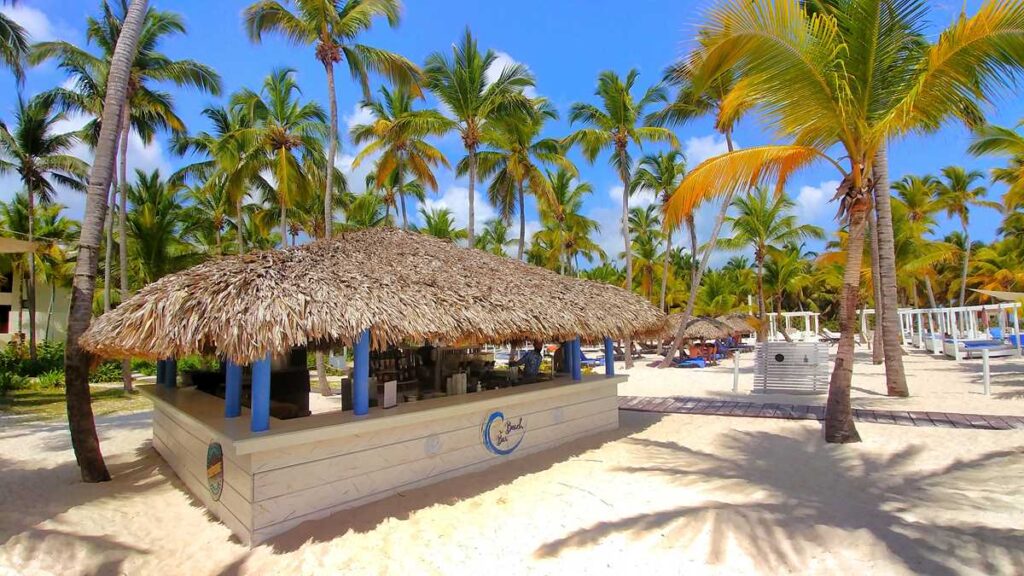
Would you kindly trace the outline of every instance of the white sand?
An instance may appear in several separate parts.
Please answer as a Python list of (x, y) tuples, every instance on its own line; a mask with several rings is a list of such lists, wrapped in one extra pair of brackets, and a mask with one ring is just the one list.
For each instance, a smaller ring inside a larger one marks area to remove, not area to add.
[[(984, 431), (861, 425), (862, 445), (825, 446), (816, 422), (621, 413), (622, 429), (439, 485), (420, 489), (300, 527), (250, 552), (195, 502), (151, 448), (148, 413), (101, 419), (103, 447), (115, 481), (98, 485), (80, 484), (64, 425), (12, 424), (0, 430), (0, 573), (35, 574), (274, 574), (278, 573), (421, 574), (506, 573), (510, 574), (851, 573), (874, 574), (1024, 574), (1024, 431)], [(858, 404), (892, 402), (935, 409), (1024, 414), (1021, 397), (977, 398), (965, 370), (914, 362), (911, 400), (888, 401), (866, 392), (858, 396)], [(657, 380), (651, 370), (637, 368), (621, 393), (728, 395), (732, 376), (725, 368), (700, 372), (675, 370)], [(884, 389), (878, 369), (858, 364), (855, 385), (874, 392)], [(998, 392), (1010, 394), (1015, 386), (1005, 382)]]

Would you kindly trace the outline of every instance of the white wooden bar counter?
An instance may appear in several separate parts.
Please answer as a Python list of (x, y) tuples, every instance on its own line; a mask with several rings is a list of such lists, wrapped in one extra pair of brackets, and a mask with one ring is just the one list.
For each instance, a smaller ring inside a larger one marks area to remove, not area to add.
[[(224, 400), (189, 388), (138, 387), (154, 402), (153, 445), (197, 498), (245, 543), (252, 546), (305, 522), (377, 500), (395, 493), (478, 470), (585, 436), (618, 427), (617, 386), (626, 376), (601, 376), (587, 376), (579, 383), (563, 377), (552, 381), (402, 404), (390, 409), (373, 408), (364, 416), (335, 412), (288, 420), (271, 419), (270, 431), (250, 432), (249, 411), (243, 408), (242, 417), (225, 419)], [(208, 455), (215, 451), (218, 443), (222, 453), (222, 466), (208, 466)], [(222, 485), (218, 498), (211, 486)]]

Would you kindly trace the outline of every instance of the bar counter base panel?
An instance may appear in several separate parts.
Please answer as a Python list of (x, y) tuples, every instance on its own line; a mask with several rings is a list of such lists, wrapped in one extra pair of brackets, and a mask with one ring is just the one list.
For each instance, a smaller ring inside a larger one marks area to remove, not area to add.
[(576, 383), (567, 377), (542, 383), (409, 403), (390, 409), (371, 408), (369, 414), (361, 416), (337, 412), (284, 421), (271, 418), (269, 431), (250, 433), (249, 411), (243, 407), (241, 417), (224, 419), (224, 400), (189, 388), (173, 389), (139, 385), (139, 389), (154, 401), (153, 445), (193, 495), (246, 545), (255, 546), (306, 521), (318, 519), (405, 491), (481, 470), (587, 436), (619, 428), (617, 388), (627, 377), (589, 376)]

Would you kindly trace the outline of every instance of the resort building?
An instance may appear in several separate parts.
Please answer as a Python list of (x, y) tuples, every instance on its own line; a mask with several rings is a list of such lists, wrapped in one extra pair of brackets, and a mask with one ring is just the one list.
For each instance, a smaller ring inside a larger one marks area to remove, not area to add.
[[(19, 338), (27, 340), (29, 333), (29, 316), (27, 291), (28, 281), (27, 275), (17, 270), (0, 268), (0, 346)], [(48, 340), (61, 341), (65, 339), (70, 302), (70, 288), (55, 287), (36, 279), (36, 332), (38, 341)], [(28, 252), (33, 245), (29, 242), (8, 238), (0, 238), (0, 254), (23, 254)]]

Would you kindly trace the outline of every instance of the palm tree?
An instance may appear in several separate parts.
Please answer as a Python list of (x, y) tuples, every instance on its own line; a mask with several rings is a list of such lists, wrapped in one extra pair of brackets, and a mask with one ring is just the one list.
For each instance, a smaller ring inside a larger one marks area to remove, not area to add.
[[(519, 231), (517, 259), (523, 259), (526, 239), (525, 195), (527, 191), (537, 199), (538, 203), (553, 206), (554, 199), (551, 184), (541, 165), (554, 166), (575, 175), (576, 169), (564, 156), (561, 144), (555, 138), (539, 138), (546, 120), (557, 119), (557, 112), (546, 99), (538, 98), (531, 101), (531, 108), (526, 112), (510, 113), (493, 118), (482, 131), (481, 141), (491, 149), (478, 152), (479, 178), (492, 178), (487, 192), (490, 203), (497, 208), (499, 216), (507, 222), (517, 213), (519, 217)], [(468, 161), (459, 163), (459, 175), (468, 173)]]
[[(29, 50), (28, 35), (22, 26), (6, 15), (0, 13), (0, 60), (12, 72), (19, 83), (23, 80), (24, 61)], [(12, 5), (16, 0), (11, 0)], [(8, 0), (4, 0), (5, 5)]]
[(600, 223), (582, 214), (584, 201), (592, 192), (592, 187), (589, 183), (581, 182), (575, 179), (575, 174), (563, 168), (555, 172), (547, 171), (546, 176), (551, 192), (550, 200), (540, 203), (539, 208), (542, 229), (534, 235), (533, 244), (545, 248), (540, 250), (533, 262), (566, 275), (572, 270), (579, 272), (579, 260), (580, 256), (590, 264), (596, 258), (604, 259), (606, 255), (603, 250), (593, 239), (593, 235), (600, 231)]
[[(611, 71), (601, 72), (595, 94), (602, 101), (603, 109), (591, 104), (577, 103), (572, 105), (569, 118), (571, 125), (579, 123), (585, 126), (569, 135), (564, 141), (570, 145), (580, 145), (587, 160), (592, 164), (603, 151), (610, 149), (612, 153), (612, 164), (619, 174), (623, 191), (621, 226), (624, 243), (626, 271), (626, 287), (632, 287), (632, 255), (629, 225), (629, 200), (631, 160), (629, 149), (631, 143), (639, 147), (648, 142), (667, 142), (674, 148), (678, 148), (678, 142), (674, 134), (666, 128), (644, 125), (644, 110), (650, 105), (667, 100), (664, 89), (659, 85), (648, 88), (638, 100), (632, 94), (639, 72), (633, 68), (624, 79)], [(627, 355), (626, 368), (632, 367), (632, 359)], [(627, 338), (624, 344), (627, 351), (631, 346), (631, 341)]]
[(494, 51), (480, 52), (476, 41), (467, 27), (460, 44), (453, 46), (451, 58), (437, 51), (428, 57), (424, 70), (427, 85), (438, 100), (446, 106), (457, 120), (457, 127), (467, 154), (465, 171), (469, 174), (468, 195), (468, 215), (467, 238), (470, 245), (474, 245), (475, 225), (475, 186), (477, 182), (477, 155), (482, 139), (482, 131), (489, 121), (507, 112), (528, 110), (531, 102), (522, 93), (523, 89), (534, 85), (534, 81), (528, 70), (522, 64), (513, 64), (504, 67), (492, 82), (488, 82), (488, 71), (497, 64), (497, 56)]
[(970, 219), (970, 208), (975, 207), (987, 207), (998, 211), (1002, 209), (1000, 204), (986, 200), (987, 189), (983, 186), (975, 186), (976, 182), (984, 178), (984, 174), (977, 170), (968, 171), (958, 166), (948, 166), (942, 169), (943, 180), (937, 186), (937, 203), (946, 213), (947, 217), (951, 218), (955, 217), (959, 220), (964, 237), (964, 243), (965, 249), (963, 257), (958, 305), (965, 306), (966, 286), (971, 250), (970, 236), (968, 227)]
[(267, 163), (264, 151), (256, 137), (253, 121), (239, 109), (213, 106), (204, 109), (201, 114), (212, 122), (213, 132), (202, 131), (192, 136), (178, 135), (172, 140), (172, 150), (179, 155), (194, 154), (204, 157), (181, 168), (170, 176), (170, 181), (192, 183), (201, 187), (202, 195), (208, 197), (223, 197), (223, 201), (233, 208), (235, 219), (234, 223), (238, 254), (244, 254), (246, 250), (246, 239), (253, 241), (246, 233), (244, 202), (247, 195), (254, 189), (263, 190), (272, 188), (260, 173)]
[[(707, 81), (695, 82), (687, 62), (679, 62), (669, 67), (665, 73), (664, 82), (677, 88), (676, 97), (663, 108), (648, 115), (647, 121), (658, 126), (681, 126), (699, 117), (713, 114), (715, 130), (723, 136), (729, 153), (735, 150), (732, 135), (735, 125), (746, 112), (752, 103), (742, 86), (737, 86), (737, 77), (732, 71), (726, 71)], [(736, 190), (726, 192), (702, 257), (698, 264), (696, 250), (690, 254), (694, 265), (690, 269), (690, 287), (686, 305), (674, 340), (659, 367), (664, 368), (672, 365), (671, 360), (683, 342), (685, 329), (694, 311), (702, 278), (710, 263), (710, 258), (716, 247), (721, 230)], [(676, 215), (665, 220), (670, 227), (675, 228), (693, 214), (697, 206), (705, 201), (706, 191), (697, 189), (692, 191), (683, 208)], [(676, 206), (681, 198), (677, 198)]]
[[(1024, 204), (1024, 137), (1013, 129), (997, 126), (987, 125), (978, 129), (972, 143), (969, 148), (969, 152), (977, 156), (988, 155), (1003, 157), (1009, 159), (1009, 165), (992, 169), (991, 173), (992, 181), (1006, 184), (1008, 188), (1003, 198), (1003, 204), (1007, 211), (1012, 211)], [(1024, 122), (1018, 124), (1016, 128), (1024, 127)]]
[[(892, 188), (898, 197), (894, 201), (894, 212), (898, 202), (901, 206), (907, 223), (906, 230), (908, 241), (918, 247), (916, 251), (920, 252), (927, 243), (925, 237), (933, 233), (935, 224), (935, 215), (940, 208), (935, 197), (938, 180), (929, 175), (921, 176), (910, 175), (893, 184)], [(916, 269), (917, 274), (912, 274), (910, 278), (923, 278), (930, 308), (934, 309), (938, 308), (935, 298), (932, 282), (934, 271), (930, 265)], [(934, 319), (929, 317), (931, 323)]]
[[(737, 74), (746, 96), (735, 101), (757, 101), (771, 130), (792, 139), (790, 144), (749, 148), (714, 158), (693, 169), (677, 191), (681, 203), (702, 189), (723, 195), (759, 182), (782, 181), (795, 170), (822, 159), (836, 167), (843, 179), (836, 195), (849, 228), (841, 317), (842, 339), (830, 389), (826, 439), (833, 443), (859, 440), (850, 412), (849, 388), (852, 377), (853, 345), (866, 213), (872, 197), (877, 195), (880, 239), (880, 268), (883, 279), (883, 326), (886, 343), (898, 349), (886, 355), (887, 386), (891, 395), (907, 395), (906, 380), (898, 347), (895, 282), (894, 254), (885, 248), (892, 231), (885, 146), (888, 140), (916, 130), (934, 129), (953, 117), (977, 123), (981, 116), (978, 100), (1009, 84), (1020, 65), (1005, 55), (1024, 49), (1024, 39), (1016, 33), (1024, 16), (1024, 0), (986, 0), (973, 18), (963, 14), (931, 45), (922, 34), (928, 4), (918, 1), (892, 3), (873, 0), (804, 3), (799, 0), (727, 0), (711, 10), (701, 43), (685, 64), (701, 87), (725, 73)], [(848, 169), (826, 154), (838, 144), (842, 150)]]
[(387, 211), (386, 205), (378, 195), (371, 191), (368, 191), (355, 197), (345, 210), (345, 221), (339, 226), (344, 230), (353, 230), (383, 226), (393, 226), (393, 221)]
[[(138, 134), (148, 140), (152, 140), (154, 127), (167, 128), (182, 133), (186, 127), (173, 111), (173, 99), (167, 94), (153, 88), (150, 84), (167, 82), (179, 87), (192, 87), (209, 94), (219, 95), (221, 84), (219, 75), (212, 69), (194, 60), (175, 60), (159, 52), (159, 44), (168, 37), (187, 33), (184, 21), (179, 14), (149, 9), (146, 13), (131, 69), (127, 97), (127, 109), (119, 119), (118, 183), (120, 187), (119, 238), (120, 287), (122, 301), (128, 299), (129, 293), (126, 230), (127, 204), (126, 200), (128, 143), (132, 126), (142, 124), (147, 127)], [(101, 56), (97, 57), (67, 42), (50, 42), (34, 46), (30, 60), (35, 62), (53, 58), (70, 70), (83, 89), (86, 85), (83, 76), (107, 79), (113, 52), (123, 26), (128, 7), (127, 0), (120, 0), (120, 15), (104, 0), (101, 17), (87, 19), (87, 40), (100, 48)], [(92, 97), (95, 93), (85, 92), (86, 100), (71, 98), (63, 100), (67, 106), (98, 116), (98, 98)], [(121, 363), (125, 390), (131, 390), (130, 362), (126, 359)], [(93, 86), (105, 86), (104, 82)], [(64, 96), (73, 96), (65, 91)]]
[[(72, 148), (78, 141), (78, 135), (72, 132), (60, 133), (55, 130), (55, 125), (65, 119), (64, 115), (56, 112), (51, 101), (38, 97), (26, 102), (19, 99), (13, 130), (0, 121), (0, 174), (16, 173), (27, 194), (28, 241), (35, 241), (34, 229), (36, 200), (45, 205), (52, 202), (56, 185), (61, 185), (81, 192), (85, 187), (83, 183), (88, 167), (86, 163), (70, 154)], [(31, 359), (36, 359), (36, 297), (35, 259), (30, 257), (28, 267), (29, 347)]]
[[(655, 194), (663, 208), (667, 204), (672, 192), (676, 189), (686, 170), (685, 158), (682, 152), (674, 150), (646, 155), (641, 159), (631, 184), (631, 195), (642, 189), (650, 190)], [(664, 238), (664, 255), (660, 299), (660, 308), (667, 313), (666, 301), (673, 228), (666, 220)], [(692, 212), (683, 217), (689, 232), (691, 253), (697, 255), (697, 240), (694, 219)], [(691, 290), (698, 284), (695, 279), (696, 268), (691, 276)]]
[(128, 193), (131, 209), (127, 216), (129, 245), (132, 259), (138, 270), (136, 276), (142, 285), (153, 282), (166, 275), (183, 269), (198, 262), (202, 257), (190, 240), (199, 224), (193, 217), (194, 212), (184, 205), (181, 185), (164, 180), (158, 170), (148, 173), (137, 169), (134, 184), (129, 186)]
[(90, 324), (100, 241), (108, 191), (111, 181), (121, 113), (129, 106), (126, 98), (132, 69), (147, 7), (147, 0), (132, 0), (111, 58), (103, 109), (102, 123), (96, 144), (94, 161), (90, 169), (84, 222), (79, 243), (74, 277), (65, 354), (65, 378), (68, 418), (73, 448), (84, 482), (99, 482), (109, 480), (110, 476), (103, 460), (92, 412), (88, 376), (91, 357), (79, 346), (78, 341)]
[(475, 248), (500, 256), (506, 256), (505, 250), (518, 244), (518, 240), (514, 238), (509, 238), (510, 229), (505, 221), (499, 218), (493, 218), (486, 221), (480, 235), (475, 238)]
[(419, 211), (424, 220), (424, 225), (419, 232), (455, 243), (468, 237), (467, 231), (457, 227), (452, 211), (446, 208), (432, 208), (429, 210), (421, 207)]
[(736, 198), (733, 203), (736, 214), (727, 218), (733, 233), (732, 237), (720, 239), (719, 245), (723, 248), (730, 250), (752, 249), (756, 269), (759, 325), (758, 340), (763, 341), (765, 337), (767, 307), (766, 306), (764, 286), (764, 269), (766, 258), (783, 245), (808, 239), (823, 239), (825, 235), (822, 229), (816, 226), (798, 223), (795, 215), (791, 213), (796, 204), (784, 194), (773, 197), (765, 188), (760, 187), (751, 194)]
[[(327, 164), (333, 166), (336, 158), (338, 142), (338, 111), (334, 72), (334, 65), (345, 60), (353, 79), (360, 83), (365, 101), (370, 99), (368, 72), (375, 72), (402, 86), (414, 85), (420, 73), (414, 64), (398, 54), (355, 42), (361, 34), (370, 30), (375, 19), (384, 18), (392, 28), (399, 24), (401, 4), (399, 0), (347, 0), (343, 2), (318, 0), (294, 0), (296, 11), (292, 12), (276, 0), (263, 0), (250, 5), (244, 13), (247, 31), (254, 42), (261, 42), (263, 34), (276, 31), (294, 44), (315, 45), (315, 57), (325, 68), (328, 88), (330, 117)], [(329, 179), (325, 180), (324, 207), (324, 221), (330, 223), (324, 228), (329, 238), (335, 205), (333, 198), (333, 182)]]
[(298, 198), (309, 193), (309, 182), (302, 169), (302, 158), (322, 156), (322, 139), (328, 135), (327, 118), (322, 109), (313, 102), (300, 102), (301, 90), (295, 80), (295, 70), (288, 68), (277, 68), (265, 78), (260, 93), (245, 88), (231, 96), (231, 106), (252, 126), (237, 130), (243, 138), (251, 137), (264, 152), (263, 166), (274, 175), (273, 196), (278, 206), (282, 246), (286, 244), (288, 235), (287, 212)]
[(406, 175), (410, 175), (420, 184), (436, 191), (438, 186), (433, 170), (439, 166), (451, 167), (446, 158), (437, 148), (427, 142), (426, 138), (443, 134), (451, 130), (454, 123), (435, 110), (412, 110), (413, 95), (408, 89), (400, 86), (391, 91), (384, 87), (380, 88), (381, 101), (364, 101), (363, 108), (369, 110), (373, 118), (371, 124), (360, 124), (352, 127), (351, 136), (354, 144), (367, 144), (354, 159), (352, 166), (356, 167), (368, 157), (380, 154), (375, 170), (377, 187), (391, 186), (396, 190), (402, 211), (403, 230), (408, 228), (404, 188)]

